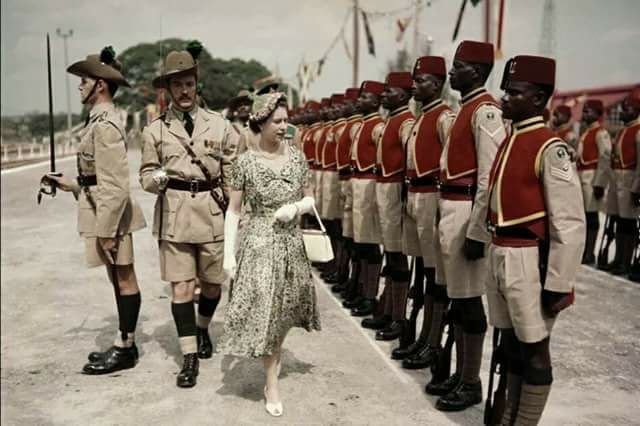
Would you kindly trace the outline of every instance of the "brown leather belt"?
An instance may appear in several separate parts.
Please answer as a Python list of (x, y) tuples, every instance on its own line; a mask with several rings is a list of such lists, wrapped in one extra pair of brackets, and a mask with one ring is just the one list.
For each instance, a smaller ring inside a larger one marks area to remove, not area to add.
[(218, 179), (216, 179), (212, 182), (210, 182), (203, 180), (195, 180), (186, 181), (178, 179), (170, 178), (167, 184), (167, 188), (177, 190), (183, 191), (187, 191), (192, 193), (201, 192), (207, 192), (220, 185)]
[(475, 185), (454, 185), (440, 184), (439, 189), (442, 194), (449, 194), (464, 195), (474, 197), (478, 186)]

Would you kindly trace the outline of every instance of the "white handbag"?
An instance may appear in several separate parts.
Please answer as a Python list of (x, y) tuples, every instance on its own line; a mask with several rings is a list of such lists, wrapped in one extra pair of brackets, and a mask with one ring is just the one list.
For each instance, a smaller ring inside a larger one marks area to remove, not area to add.
[(308, 259), (312, 262), (328, 262), (334, 259), (334, 254), (332, 249), (331, 242), (326, 232), (326, 230), (318, 213), (314, 205), (313, 210), (316, 218), (320, 226), (321, 230), (311, 229), (303, 229), (302, 233), (305, 249)]

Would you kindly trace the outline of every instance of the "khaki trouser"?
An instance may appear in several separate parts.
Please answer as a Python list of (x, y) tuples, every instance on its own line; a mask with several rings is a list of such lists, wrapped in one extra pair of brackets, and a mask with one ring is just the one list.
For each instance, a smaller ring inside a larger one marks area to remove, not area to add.
[(322, 170), (313, 170), (314, 184), (313, 193), (314, 191), (315, 204), (317, 211), (321, 216), (322, 208)]
[(160, 255), (161, 279), (164, 281), (174, 282), (187, 281), (197, 278), (208, 283), (220, 284), (224, 282), (226, 277), (222, 268), (223, 260), (223, 241), (203, 243), (179, 243), (162, 240), (159, 247)]
[(381, 237), (384, 250), (390, 252), (402, 252), (403, 247), (402, 236), (402, 202), (401, 200), (402, 182), (380, 183), (379, 181), (376, 185), (376, 200), (380, 221)]
[[(85, 253), (86, 263), (89, 268), (110, 264), (111, 263), (100, 246), (96, 237), (85, 237)], [(115, 262), (116, 265), (130, 265), (134, 263), (134, 253), (131, 233), (129, 233), (118, 237), (118, 249), (116, 253)]]
[(436, 263), (435, 254), (434, 240), (435, 230), (435, 219), (438, 203), (438, 192), (426, 193), (408, 192), (403, 221), (403, 252), (409, 256), (419, 256), (423, 257), (425, 267), (430, 268), (434, 268)]
[(376, 183), (375, 179), (368, 179), (352, 178), (353, 210), (353, 228), (354, 242), (361, 243), (380, 244), (380, 226), (376, 201)]
[(613, 178), (610, 180), (607, 201), (607, 214), (612, 215), (618, 215), (623, 218), (630, 219), (636, 219), (640, 214), (640, 208), (634, 206), (631, 197), (631, 188), (634, 178), (634, 170), (629, 170), (614, 169)]
[(489, 249), (490, 271), (487, 283), (487, 296), (490, 324), (498, 328), (513, 328), (518, 340), (527, 343), (539, 342), (549, 336), (555, 320), (547, 316), (542, 307), (541, 296), (542, 287), (538, 267), (538, 247), (507, 247), (491, 244)]
[(472, 261), (467, 260), (462, 252), (472, 208), (472, 201), (454, 201), (440, 198), (438, 205), (440, 217), (437, 227), (437, 235), (439, 239), (440, 249), (435, 255), (443, 257), (441, 262), (444, 275), (439, 277), (447, 284), (447, 293), (450, 298), (466, 298), (482, 296), (485, 292), (485, 282), (487, 275), (487, 261), (486, 257)]
[(352, 179), (348, 179), (340, 181), (342, 200), (343, 211), (342, 218), (342, 235), (347, 238), (353, 238), (354, 233), (353, 230), (353, 202)]
[(600, 200), (596, 200), (593, 195), (593, 191), (592, 182), (595, 175), (595, 170), (584, 170), (578, 172), (580, 180), (583, 197), (585, 212), (593, 212), (604, 211), (605, 205), (605, 201), (607, 197), (606, 193)]
[(341, 192), (339, 178), (337, 171), (324, 170), (322, 178), (322, 204), (321, 217), (328, 220), (332, 220), (341, 219), (342, 217)]

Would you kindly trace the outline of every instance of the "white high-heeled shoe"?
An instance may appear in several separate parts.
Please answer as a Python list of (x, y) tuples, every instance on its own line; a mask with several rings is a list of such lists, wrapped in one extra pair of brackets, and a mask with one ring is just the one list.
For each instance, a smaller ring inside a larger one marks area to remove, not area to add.
[(283, 405), (281, 401), (274, 403), (269, 402), (267, 398), (267, 387), (265, 386), (264, 390), (265, 404), (265, 408), (268, 413), (272, 416), (274, 417), (278, 417), (282, 416), (283, 412)]

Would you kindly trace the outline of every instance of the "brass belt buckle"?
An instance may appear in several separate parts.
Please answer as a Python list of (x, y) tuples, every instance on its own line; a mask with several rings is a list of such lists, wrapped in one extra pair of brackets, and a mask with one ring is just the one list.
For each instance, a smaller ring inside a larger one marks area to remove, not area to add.
[(199, 184), (198, 180), (194, 179), (193, 178), (190, 182), (189, 180), (189, 189), (192, 194), (192, 197), (196, 196), (195, 195), (195, 193), (199, 192)]

